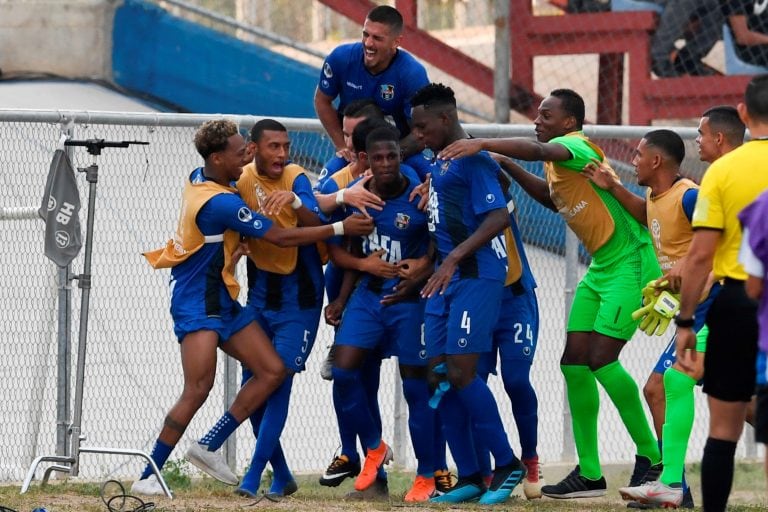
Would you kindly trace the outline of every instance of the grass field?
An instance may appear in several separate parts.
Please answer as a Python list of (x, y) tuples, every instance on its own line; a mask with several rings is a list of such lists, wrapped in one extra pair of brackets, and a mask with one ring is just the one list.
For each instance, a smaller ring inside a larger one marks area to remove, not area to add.
[[(317, 475), (298, 475), (299, 492), (277, 503), (264, 499), (260, 501), (234, 496), (232, 488), (209, 479), (190, 479), (184, 463), (175, 462), (168, 465), (164, 475), (175, 496), (172, 501), (162, 497), (153, 497), (157, 510), (173, 512), (207, 512), (241, 510), (316, 512), (367, 511), (465, 510), (480, 510), (489, 508), (473, 504), (454, 506), (431, 504), (410, 505), (402, 502), (402, 497), (409, 486), (413, 475), (395, 470), (390, 472), (390, 501), (345, 501), (343, 496), (353, 488), (349, 480), (337, 488), (326, 488), (317, 484)], [(84, 483), (74, 480), (54, 482), (43, 488), (36, 482), (27, 494), (19, 495), (19, 485), (0, 487), (0, 505), (19, 512), (29, 512), (38, 507), (43, 507), (49, 512), (87, 512), (108, 510), (100, 496), (101, 483)], [(615, 489), (627, 483), (631, 467), (606, 466), (609, 491), (607, 497), (585, 500), (555, 500), (547, 499), (526, 501), (518, 487), (515, 492), (516, 497), (497, 509), (520, 511), (539, 510), (546, 512), (584, 510), (594, 511), (627, 510)], [(751, 511), (768, 509), (765, 478), (761, 463), (738, 463), (729, 511)], [(688, 465), (689, 477), (698, 506), (700, 502), (699, 476), (698, 465)], [(545, 466), (545, 477), (552, 482), (557, 481), (572, 468), (565, 466)], [(134, 510), (139, 502), (126, 502), (122, 510)], [(115, 495), (114, 486), (106, 490), (107, 497)], [(113, 503), (113, 510), (118, 510), (118, 500)], [(130, 489), (130, 483), (125, 483), (126, 489)]]

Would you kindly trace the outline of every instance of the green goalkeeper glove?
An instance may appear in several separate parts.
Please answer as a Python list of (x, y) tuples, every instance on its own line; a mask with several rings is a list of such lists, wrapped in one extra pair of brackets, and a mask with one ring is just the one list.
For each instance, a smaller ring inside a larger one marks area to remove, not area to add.
[(648, 284), (643, 290), (643, 306), (631, 314), (634, 320), (641, 319), (640, 323), (638, 327), (648, 335), (663, 335), (672, 319), (679, 309), (679, 296), (674, 295), (667, 291), (663, 291), (657, 295), (658, 289), (666, 285), (665, 281), (656, 285), (655, 281)]

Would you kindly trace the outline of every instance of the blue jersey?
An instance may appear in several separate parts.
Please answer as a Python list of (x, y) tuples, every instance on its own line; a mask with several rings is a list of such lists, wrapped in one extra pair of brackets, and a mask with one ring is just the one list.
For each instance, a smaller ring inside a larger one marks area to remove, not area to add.
[(350, 164), (346, 159), (334, 155), (330, 160), (325, 163), (318, 177), (318, 179), (313, 188), (315, 192), (323, 193), (323, 187), (326, 182), (330, 180), (331, 176), (348, 165)]
[[(527, 292), (535, 289), (537, 285), (530, 267), (525, 250), (519, 226), (517, 220), (514, 201), (509, 194), (506, 195), (507, 203), (507, 208), (510, 213), (510, 228), (521, 263), (522, 271), (519, 280), (511, 285), (522, 291)], [(502, 234), (499, 238), (501, 242), (505, 242)]]
[(426, 147), (422, 152), (413, 155), (404, 160), (404, 164), (409, 166), (414, 169), (414, 170), (421, 180), (422, 182), (425, 181), (427, 174), (432, 172), (435, 161), (435, 156), (433, 151)]
[[(323, 302), (324, 282), (321, 257), (318, 252), (316, 244), (299, 246), (296, 267), (292, 273), (284, 275), (266, 271), (257, 268), (250, 258), (247, 263), (249, 292), (248, 297), (249, 304), (259, 309), (263, 308), (272, 311), (283, 311), (320, 308)], [(293, 182), (292, 191), (299, 196), (306, 208), (314, 212), (318, 212), (319, 208), (309, 180), (305, 175), (299, 175)]]
[[(475, 155), (448, 161), (435, 161), (431, 179), (428, 205), (429, 219), (428, 228), (437, 248), (438, 264), (458, 245), (464, 241), (476, 231), (488, 212), (501, 208), (506, 209), (506, 203), (497, 177), (499, 170), (498, 164), (484, 151)], [(451, 280), (467, 278), (483, 278), (504, 281), (506, 276), (506, 251), (503, 244), (495, 243), (491, 240), (460, 262)]]
[(383, 71), (375, 75), (371, 74), (365, 66), (363, 58), (363, 44), (359, 42), (337, 46), (324, 61), (318, 86), (319, 90), (332, 98), (339, 97), (338, 113), (343, 112), (344, 108), (353, 100), (366, 98), (371, 99), (381, 108), (385, 115), (391, 116), (402, 137), (410, 132), (409, 124), (411, 107), (410, 100), (415, 92), (429, 83), (425, 67), (403, 49), (398, 49), (390, 65)]
[[(384, 207), (381, 211), (371, 209), (367, 210), (374, 223), (374, 229), (369, 235), (362, 237), (362, 249), (365, 256), (381, 249), (386, 251), (381, 258), (390, 263), (396, 263), (404, 259), (423, 257), (427, 250), (429, 240), (427, 234), (427, 217), (425, 213), (418, 209), (418, 197), (409, 202), (408, 198), (413, 189), (420, 183), (411, 172), (403, 172), (409, 183), (403, 193), (397, 197), (386, 199)], [(399, 278), (385, 279), (367, 274), (363, 274), (357, 286), (363, 286), (376, 293), (384, 295), (391, 293)], [(351, 213), (358, 211), (352, 207)]]
[[(205, 244), (187, 259), (171, 269), (171, 312), (174, 319), (205, 316), (212, 317), (220, 316), (231, 309), (233, 302), (221, 277), (224, 261), (224, 241), (217, 242), (213, 241)], [(223, 193), (214, 196), (201, 208), (196, 217), (196, 223), (202, 234), (207, 236), (218, 235), (229, 229), (250, 237), (261, 238), (273, 225), (271, 220), (248, 208), (240, 196), (236, 194)], [(189, 178), (192, 180), (206, 181), (201, 169), (196, 169)]]

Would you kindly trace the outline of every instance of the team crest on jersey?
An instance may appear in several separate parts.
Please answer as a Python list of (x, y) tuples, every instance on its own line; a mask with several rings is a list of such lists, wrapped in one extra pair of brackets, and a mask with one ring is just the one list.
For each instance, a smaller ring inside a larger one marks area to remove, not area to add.
[(409, 226), (410, 220), (410, 216), (404, 213), (397, 212), (395, 220), (395, 225), (398, 229), (405, 230)]
[(323, 68), (323, 73), (325, 77), (329, 78), (333, 77), (333, 72), (331, 67), (329, 63), (325, 61)]
[(393, 85), (389, 84), (384, 84), (380, 86), (380, 94), (383, 99), (388, 101), (394, 99), (395, 90)]
[(450, 160), (447, 160), (440, 162), (439, 167), (440, 165), (440, 175), (444, 175), (448, 170), (450, 166), (451, 161)]

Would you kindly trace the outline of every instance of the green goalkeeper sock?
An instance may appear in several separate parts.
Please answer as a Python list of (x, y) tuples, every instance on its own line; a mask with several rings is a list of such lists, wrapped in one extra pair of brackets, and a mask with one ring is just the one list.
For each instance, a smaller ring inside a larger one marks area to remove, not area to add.
[(694, 420), (694, 398), (693, 391), (696, 381), (691, 377), (673, 368), (668, 368), (663, 376), (666, 400), (666, 407), (665, 422), (663, 428), (663, 471), (660, 478), (661, 482), (667, 485), (682, 482), (683, 476), (685, 456)]
[(598, 440), (597, 426), (599, 407), (599, 396), (595, 378), (588, 366), (582, 365), (561, 365), (561, 370), (565, 378), (568, 400), (572, 418), (572, 425), (575, 443), (577, 451), (581, 476), (591, 480), (598, 480), (602, 475), (599, 460), (597, 438)]
[(617, 409), (624, 424), (636, 445), (638, 455), (647, 457), (653, 465), (661, 462), (661, 455), (657, 442), (648, 422), (641, 402), (638, 388), (635, 382), (618, 360), (593, 372), (596, 378), (604, 388)]

